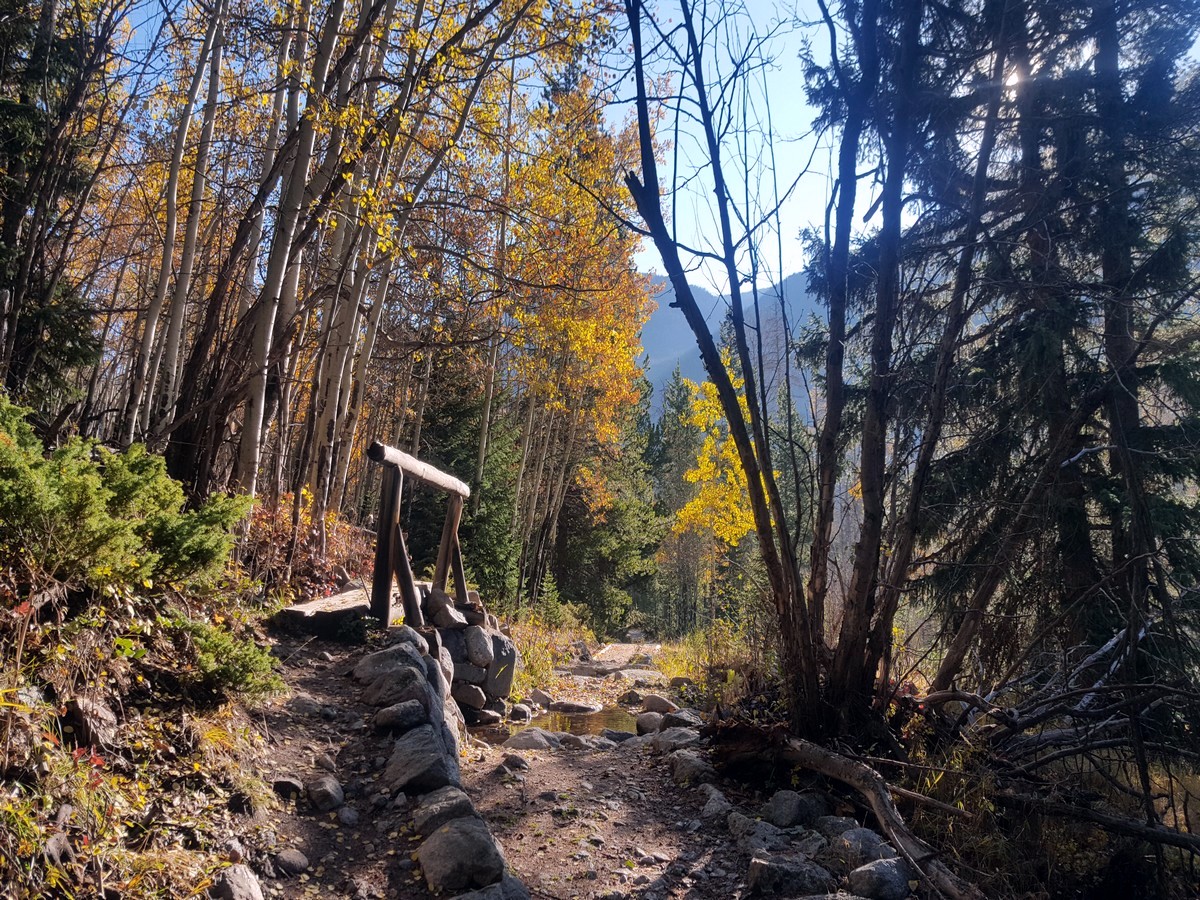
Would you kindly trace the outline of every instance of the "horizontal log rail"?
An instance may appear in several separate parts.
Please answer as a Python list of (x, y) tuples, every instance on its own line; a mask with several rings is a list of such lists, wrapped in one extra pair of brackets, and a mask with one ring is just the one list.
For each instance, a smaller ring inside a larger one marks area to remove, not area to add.
[(404, 475), (450, 494), (446, 518), (438, 552), (432, 588), (444, 591), (449, 575), (453, 573), (455, 592), (460, 603), (467, 599), (467, 587), (458, 534), (458, 528), (464, 500), (470, 496), (470, 487), (460, 480), (402, 451), (375, 441), (367, 450), (368, 458), (384, 467), (379, 518), (376, 531), (376, 546), (371, 595), (371, 612), (386, 628), (391, 622), (391, 594), (394, 577), (399, 584), (406, 624), (419, 629), (425, 624), (417, 588), (399, 519)]
[(464, 499), (469, 498), (471, 493), (468, 485), (460, 480), (424, 462), (409, 454), (375, 440), (368, 449), (367, 454), (372, 461), (380, 464), (397, 468), (419, 481), (457, 495)]

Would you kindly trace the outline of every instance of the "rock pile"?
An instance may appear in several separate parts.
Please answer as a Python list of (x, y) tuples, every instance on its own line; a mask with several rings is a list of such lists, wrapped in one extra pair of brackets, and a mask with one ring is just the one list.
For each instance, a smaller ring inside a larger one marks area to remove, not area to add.
[(502, 632), (496, 617), (484, 609), (476, 591), (468, 591), (466, 599), (458, 600), (440, 589), (421, 584), (423, 614), (435, 633), (450, 686), (450, 694), (467, 723), (473, 725), (499, 724), (508, 713), (507, 699), (510, 695), (518, 659), (517, 649), (511, 638)]

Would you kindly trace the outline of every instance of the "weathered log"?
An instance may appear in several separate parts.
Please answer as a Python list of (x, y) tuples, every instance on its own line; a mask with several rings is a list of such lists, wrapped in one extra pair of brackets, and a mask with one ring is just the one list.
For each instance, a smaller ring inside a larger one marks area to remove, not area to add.
[(460, 480), (402, 451), (375, 441), (368, 448), (367, 455), (374, 462), (395, 467), (419, 481), (465, 498), (470, 496), (470, 487)]
[(865, 799), (884, 833), (901, 854), (919, 871), (936, 891), (953, 900), (983, 900), (984, 895), (978, 888), (958, 877), (937, 859), (937, 851), (913, 834), (892, 802), (887, 781), (871, 767), (804, 740), (792, 738), (779, 750), (780, 758), (792, 764), (804, 767), (853, 788)]

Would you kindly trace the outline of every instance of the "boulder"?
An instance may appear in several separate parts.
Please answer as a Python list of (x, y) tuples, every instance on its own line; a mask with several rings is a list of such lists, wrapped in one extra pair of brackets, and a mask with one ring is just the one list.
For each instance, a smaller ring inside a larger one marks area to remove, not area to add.
[(662, 714), (655, 712), (643, 712), (636, 718), (636, 730), (639, 735), (651, 734), (657, 732), (662, 721)]
[(393, 792), (403, 790), (411, 792), (423, 792), (458, 783), (458, 773), (457, 758), (449, 756), (443, 741), (436, 735), (432, 725), (424, 725), (413, 729), (397, 740), (383, 776), (383, 782)]
[(648, 694), (643, 699), (643, 707), (644, 711), (660, 713), (663, 714), (672, 713), (678, 710), (678, 706), (668, 699), (658, 694)]
[(604, 737), (591, 735), (578, 735), (566, 733), (557, 734), (559, 738), (561, 746), (568, 749), (585, 750), (606, 750), (615, 748), (616, 743)]
[(287, 702), (288, 711), (295, 715), (304, 716), (319, 716), (321, 712), (322, 704), (310, 695), (300, 692), (292, 696)]
[(898, 858), (890, 858), (873, 861), (851, 871), (848, 880), (848, 886), (855, 894), (873, 900), (905, 900), (910, 894), (910, 881), (916, 881), (916, 876), (911, 867), (905, 860)]
[(427, 712), (423, 704), (418, 699), (411, 699), (382, 709), (375, 715), (374, 724), (377, 731), (388, 731), (402, 733), (427, 722)]
[(677, 689), (694, 687), (695, 684), (693, 680), (685, 676), (677, 676), (671, 678), (669, 682), (670, 687)]
[(506, 875), (501, 881), (493, 885), (456, 896), (451, 900), (530, 900), (530, 894), (521, 881), (512, 875)]
[(812, 824), (818, 818), (828, 813), (828, 800), (822, 795), (815, 792), (800, 793), (790, 790), (779, 790), (761, 808), (759, 814), (762, 818), (780, 827), (789, 827)]
[(486, 708), (482, 709), (473, 709), (468, 707), (463, 710), (464, 718), (469, 725), (478, 726), (492, 726), (500, 724), (503, 720), (503, 715), (495, 711)]
[(263, 900), (264, 895), (256, 875), (249, 867), (243, 864), (237, 864), (222, 870), (215, 875), (213, 883), (208, 891), (208, 896), (213, 900)]
[(601, 736), (618, 744), (622, 743), (636, 737), (635, 733), (627, 731), (606, 728), (601, 731)]
[(694, 750), (682, 749), (671, 753), (668, 761), (674, 782), (683, 785), (715, 781), (717, 777), (716, 771), (704, 756)]
[(277, 853), (274, 860), (277, 868), (286, 875), (300, 875), (309, 869), (310, 863), (306, 855), (297, 849), (289, 848)]
[(463, 663), (468, 662), (464, 632), (451, 629), (438, 631), (443, 647), (448, 650), (453, 663)]
[(459, 682), (453, 685), (451, 692), (452, 698), (464, 707), (476, 710), (482, 710), (487, 702), (487, 697), (482, 688), (476, 685)]
[(478, 818), (471, 817), (452, 820), (442, 825), (423, 842), (416, 852), (416, 858), (430, 890), (435, 893), (457, 892), (465, 889), (485, 887), (499, 881), (504, 875), (505, 861), (499, 846), (489, 832), (486, 825)]
[(702, 718), (696, 711), (688, 709), (681, 709), (674, 712), (664, 714), (659, 727), (661, 731), (671, 727), (701, 728), (704, 723)]
[(476, 811), (469, 797), (460, 788), (453, 786), (446, 786), (430, 793), (423, 797), (413, 813), (413, 825), (419, 835), (430, 835), (443, 824), (454, 819), (476, 816)]
[(468, 661), (475, 666), (485, 669), (493, 662), (494, 652), (490, 636), (483, 628), (473, 624), (463, 632)]
[(279, 610), (272, 618), (273, 623), (288, 632), (309, 634), (329, 638), (336, 638), (345, 634), (345, 629), (351, 624), (370, 615), (370, 596), (361, 588), (354, 588), (337, 594), (298, 604)]
[(414, 669), (421, 673), (425, 673), (425, 667), (420, 653), (411, 642), (399, 642), (382, 650), (371, 653), (361, 658), (354, 668), (352, 674), (355, 680), (367, 686), (383, 677), (396, 675), (401, 669)]
[(703, 819), (725, 819), (733, 809), (732, 805), (721, 791), (711, 784), (701, 783), (700, 789), (706, 798), (706, 802), (701, 813)]
[(540, 750), (557, 749), (560, 745), (560, 740), (556, 735), (541, 728), (531, 727), (515, 733), (502, 744), (504, 748), (512, 750)]
[(468, 623), (465, 617), (455, 606), (452, 598), (441, 589), (433, 588), (425, 601), (425, 611), (428, 618), (440, 629), (464, 629), (468, 627)]
[(751, 854), (761, 851), (782, 849), (788, 842), (788, 836), (775, 826), (769, 823), (751, 819), (738, 811), (731, 811), (727, 818), (727, 825), (738, 846), (743, 852)]
[(623, 705), (635, 706), (642, 703), (644, 698), (637, 690), (630, 689), (617, 698), (617, 702)]
[(517, 703), (510, 709), (509, 716), (510, 720), (514, 722), (529, 722), (532, 718), (532, 711), (528, 705)]
[(853, 870), (873, 861), (897, 857), (896, 851), (877, 833), (870, 828), (858, 827), (845, 832), (833, 841), (831, 851), (834, 857), (844, 863), (848, 869)]
[(553, 702), (553, 698), (547, 693), (539, 688), (534, 688), (529, 695), (528, 700), (542, 707), (547, 708)]
[(273, 790), (277, 795), (286, 800), (297, 798), (305, 794), (305, 787), (303, 782), (298, 778), (290, 776), (284, 776), (275, 779), (273, 782)]
[(487, 670), (471, 663), (455, 663), (453, 669), (453, 681), (458, 682), (464, 682), (473, 685), (484, 685), (487, 675)]
[(306, 784), (306, 791), (310, 801), (318, 811), (323, 812), (334, 810), (344, 803), (344, 794), (342, 786), (333, 775), (322, 775)]
[(668, 753), (681, 748), (698, 744), (700, 740), (699, 732), (694, 729), (676, 727), (661, 731), (654, 735), (650, 743), (653, 749), (661, 753)]
[(856, 828), (861, 827), (859, 822), (850, 817), (825, 815), (819, 817), (812, 823), (814, 829), (829, 839), (837, 838), (846, 832)]
[(421, 699), (426, 690), (427, 682), (424, 672), (405, 667), (388, 674), (384, 674), (368, 685), (362, 696), (363, 701), (368, 704), (379, 707), (391, 706), (412, 699)]
[(793, 897), (800, 895), (833, 892), (838, 882), (830, 872), (802, 855), (760, 853), (753, 856), (748, 871), (747, 884), (751, 892), (759, 894), (772, 894)]
[(491, 637), (494, 658), (488, 668), (488, 673), (484, 688), (485, 692), (491, 697), (505, 698), (509, 696), (516, 670), (518, 656), (516, 646), (512, 639), (498, 632), (492, 632)]
[(579, 715), (599, 713), (603, 708), (601, 705), (567, 700), (559, 700), (551, 703), (548, 708), (552, 711), (559, 712), (566, 714), (575, 714)]
[(429, 654), (429, 648), (427, 640), (422, 635), (409, 625), (402, 625), (389, 629), (389, 635), (393, 641), (401, 643), (408, 643), (415, 647), (422, 656)]

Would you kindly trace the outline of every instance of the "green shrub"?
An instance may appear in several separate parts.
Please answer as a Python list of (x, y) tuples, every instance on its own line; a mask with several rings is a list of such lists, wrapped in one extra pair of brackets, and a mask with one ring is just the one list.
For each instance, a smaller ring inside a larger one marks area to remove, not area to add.
[(92, 441), (73, 439), (47, 456), (24, 416), (28, 412), (0, 397), (0, 566), (12, 568), (29, 589), (56, 582), (73, 589), (100, 589), (128, 584), (141, 588), (158, 581), (202, 586), (222, 571), (233, 546), (233, 527), (248, 514), (252, 501), (244, 497), (215, 496), (196, 509), (184, 511), (185, 498), (181, 486), (167, 475), (164, 461), (137, 445), (122, 453), (111, 452)]
[(177, 620), (174, 625), (190, 636), (194, 647), (197, 670), (202, 688), (226, 696), (236, 694), (251, 698), (259, 698), (282, 691), (286, 685), (274, 670), (274, 661), (268, 652), (258, 647), (253, 641), (236, 637), (227, 630), (199, 621)]

